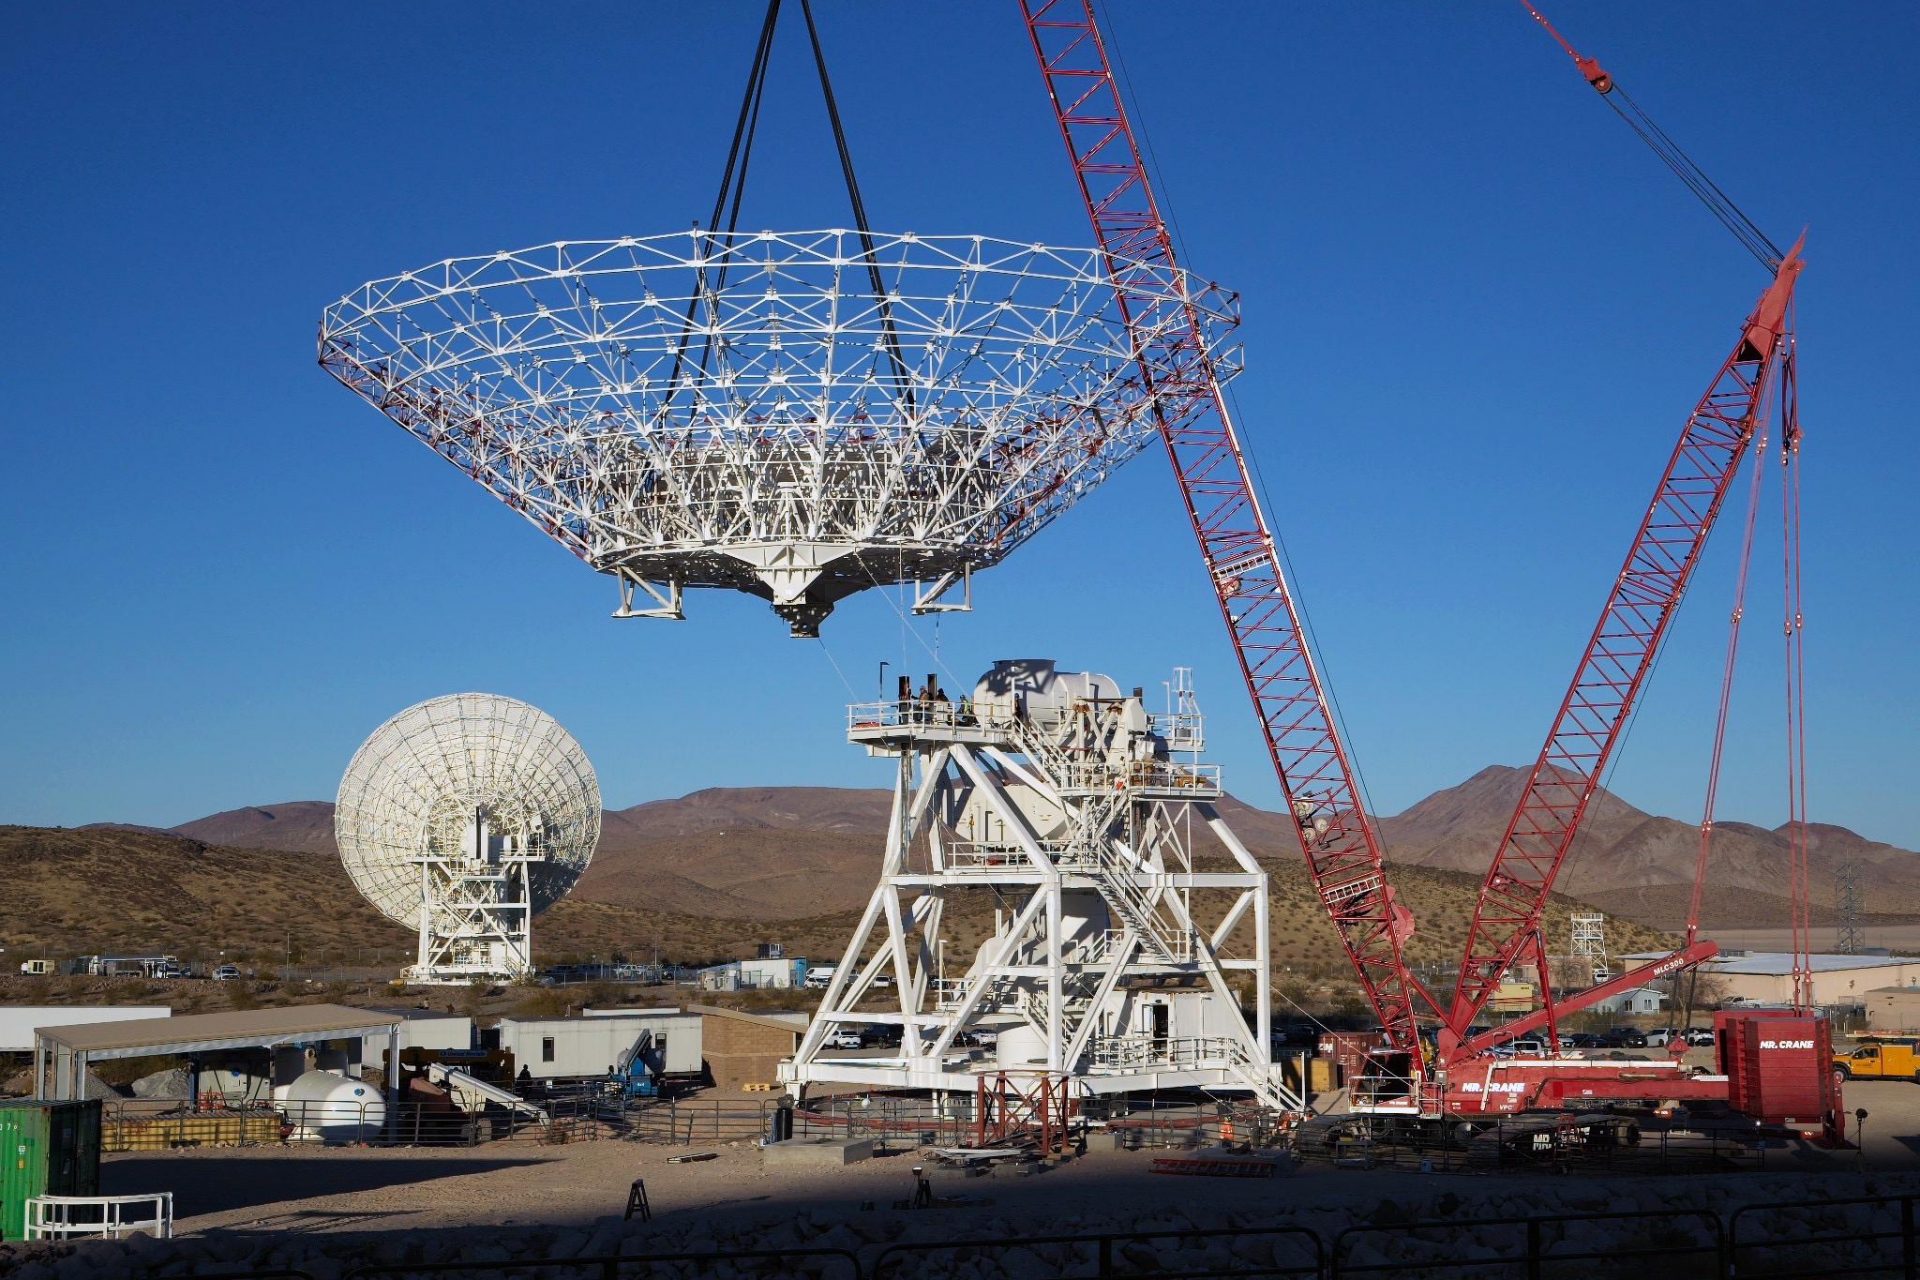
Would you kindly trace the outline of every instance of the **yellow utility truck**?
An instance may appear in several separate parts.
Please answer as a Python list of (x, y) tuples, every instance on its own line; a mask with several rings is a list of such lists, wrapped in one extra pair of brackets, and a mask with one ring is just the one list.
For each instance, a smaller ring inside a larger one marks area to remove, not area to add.
[(1873, 1040), (1861, 1043), (1849, 1053), (1836, 1053), (1832, 1060), (1834, 1074), (1841, 1079), (1902, 1079), (1920, 1081), (1920, 1043), (1913, 1039)]

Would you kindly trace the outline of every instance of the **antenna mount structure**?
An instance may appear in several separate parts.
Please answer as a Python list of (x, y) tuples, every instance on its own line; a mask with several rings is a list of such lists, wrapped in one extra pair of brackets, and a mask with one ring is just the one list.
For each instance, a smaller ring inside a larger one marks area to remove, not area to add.
[(534, 916), (564, 896), (585, 871), (598, 841), (602, 812), (598, 781), (580, 745), (547, 714), (525, 703), (492, 694), (467, 693), (436, 698), (410, 707), (383, 724), (354, 755), (340, 786), (335, 814), (336, 836), (344, 866), (363, 896), (389, 918), (418, 932), (418, 955), (407, 979), (429, 985), (515, 979), (532, 972), (531, 923)]

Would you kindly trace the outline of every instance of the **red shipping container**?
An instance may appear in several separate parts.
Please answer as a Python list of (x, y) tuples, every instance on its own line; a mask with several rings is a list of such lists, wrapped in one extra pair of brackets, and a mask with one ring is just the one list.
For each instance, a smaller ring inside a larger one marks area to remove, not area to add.
[(1391, 1046), (1384, 1034), (1378, 1031), (1330, 1031), (1323, 1032), (1318, 1042), (1317, 1053), (1319, 1057), (1331, 1059), (1340, 1070), (1340, 1084), (1349, 1084), (1362, 1073), (1361, 1069), (1369, 1055), (1386, 1050)]

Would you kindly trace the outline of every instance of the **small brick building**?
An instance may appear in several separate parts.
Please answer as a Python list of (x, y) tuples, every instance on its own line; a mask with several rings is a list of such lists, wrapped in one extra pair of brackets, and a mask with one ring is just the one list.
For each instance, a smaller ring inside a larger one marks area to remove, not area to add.
[(702, 1005), (688, 1005), (686, 1011), (702, 1015), (702, 1051), (708, 1072), (717, 1089), (738, 1089), (745, 1084), (768, 1084), (776, 1082), (778, 1063), (794, 1055), (806, 1024), (802, 1021)]

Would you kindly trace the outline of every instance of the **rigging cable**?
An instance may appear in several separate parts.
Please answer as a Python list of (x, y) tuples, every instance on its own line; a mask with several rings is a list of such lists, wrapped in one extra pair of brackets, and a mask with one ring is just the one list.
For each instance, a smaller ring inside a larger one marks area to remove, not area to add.
[(801, 6), (837, 151), (881, 320), (884, 341), (895, 369), (900, 391), (910, 422), (914, 414), (914, 397), (910, 375), (901, 353), (888, 296), (876, 257), (876, 250), (850, 152), (811, 7), (811, 0), (801, 0)]
[(1588, 82), (1609, 106), (1749, 252), (1771, 272), (1777, 271), (1785, 255), (1761, 229), (1593, 58), (1582, 56), (1529, 0), (1520, 0), (1525, 8), (1565, 51)]
[(1798, 418), (1796, 346), (1790, 321), (1780, 340), (1786, 345), (1781, 370), (1781, 441), (1784, 579), (1783, 584), (1786, 664), (1788, 823), (1791, 910), (1794, 947), (1794, 1009), (1805, 1014), (1812, 1008), (1809, 842), (1807, 817), (1804, 687), (1803, 607), (1801, 573), (1800, 427)]
[[(735, 229), (744, 191), (747, 159), (755, 135), (781, 0), (770, 0), (759, 35), (718, 192), (706, 226), (710, 239), (728, 208), (729, 193), (733, 195), (729, 234)], [(704, 266), (696, 269), (697, 288), (688, 299), (672, 367), (662, 401), (660, 416), (663, 422), (679, 390), (679, 381), (700, 303), (718, 293), (718, 287), (709, 287)], [(700, 356), (699, 366), (704, 374), (713, 341), (710, 333)]]
[(1728, 638), (1696, 858), (1696, 868), (1684, 934), (1687, 947), (1696, 943), (1714, 827), (1714, 818), (1735, 674), (1763, 475), (1767, 464), (1768, 442), (1764, 427), (1752, 446), (1754, 461), (1750, 479), (1748, 506), (1744, 523), (1733, 608), (1730, 615)]
[[(843, 177), (881, 323), (883, 344), (893, 367), (897, 393), (912, 419), (915, 403), (911, 375), (904, 360), (873, 237), (819, 35), (808, 0), (801, 0), (801, 7)], [(782, 1), (770, 0), (759, 35), (716, 200), (707, 225), (710, 240), (726, 216), (725, 237), (736, 235)], [(701, 267), (696, 295), (689, 298), (663, 409), (672, 405), (701, 301), (716, 300), (725, 285), (726, 265), (723, 259), (711, 284)], [(716, 338), (710, 331), (703, 346), (698, 366), (705, 372)]]

